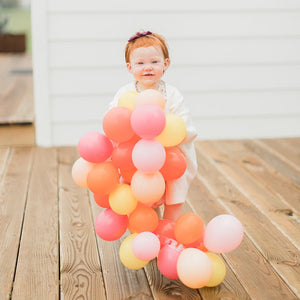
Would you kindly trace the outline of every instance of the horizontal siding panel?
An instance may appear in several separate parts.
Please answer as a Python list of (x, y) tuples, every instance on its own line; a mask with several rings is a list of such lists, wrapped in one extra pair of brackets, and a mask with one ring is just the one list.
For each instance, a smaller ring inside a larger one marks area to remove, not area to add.
[[(300, 39), (291, 38), (281, 39), (238, 39), (224, 39), (216, 40), (212, 39), (196, 40), (186, 40), (184, 43), (181, 41), (168, 40), (170, 51), (171, 63), (175, 65), (188, 65), (227, 64), (252, 63), (271, 63), (300, 62)], [(56, 42), (51, 42), (49, 46), (49, 64), (51, 68), (97, 67), (121, 66), (125, 67), (124, 54), (124, 50), (126, 41), (88, 41), (81, 43), (77, 41), (60, 41)], [(189, 49), (188, 56), (185, 49)]]
[[(231, 117), (236, 117), (241, 116), (246, 117), (284, 115), (289, 115), (300, 114), (300, 90), (298, 91), (257, 92), (217, 93), (188, 93), (184, 94), (185, 101), (190, 110), (193, 119), (202, 118)], [(98, 95), (100, 96), (80, 97), (53, 97), (52, 118), (53, 122), (93, 122), (100, 122), (107, 111), (109, 103), (114, 95), (108, 96)]]
[(234, 13), (230, 12), (225, 13), (221, 12), (208, 12), (203, 14), (191, 13), (158, 13), (158, 11), (150, 13), (145, 12), (137, 13), (99, 13), (51, 14), (49, 16), (49, 36), (50, 40), (73, 39), (122, 39), (126, 38), (136, 31), (144, 28), (145, 29), (161, 33), (169, 38), (183, 39), (207, 37), (237, 37), (241, 36), (248, 37), (259, 36), (257, 37), (269, 36), (275, 37), (287, 35), (294, 36), (300, 34), (300, 10), (294, 11), (256, 12), (251, 13), (247, 12)]
[(235, 139), (254, 138), (291, 137), (300, 136), (300, 114), (295, 116), (272, 117), (268, 118), (264, 117), (250, 118), (241, 118), (219, 119), (203, 119), (205, 120), (198, 119), (194, 121), (196, 127), (198, 132), (198, 139), (202, 140), (211, 139)]
[[(246, 66), (220, 66), (198, 67), (179, 67), (171, 66), (165, 76), (166, 81), (176, 86), (184, 92), (191, 91), (205, 91), (267, 89), (290, 89), (300, 88), (300, 65), (252, 65)], [(131, 76), (124, 68), (108, 69), (101, 69), (50, 70), (50, 93), (53, 95), (79, 95), (92, 94), (115, 93), (119, 87), (131, 80)]]
[(49, 11), (73, 11), (78, 12), (99, 10), (104, 11), (122, 11), (126, 12), (143, 10), (145, 9), (157, 8), (161, 11), (180, 10), (178, 11), (194, 10), (196, 9), (201, 11), (210, 10), (229, 10), (274, 9), (285, 9), (300, 8), (300, 3), (296, 0), (254, 0), (250, 1), (230, 0), (225, 1), (223, 0), (216, 0), (212, 1), (200, 0), (197, 1), (193, 0), (180, 1), (166, 0), (163, 1), (159, 0), (152, 0), (150, 8), (147, 2), (144, 3), (139, 0), (131, 0), (130, 2), (122, 0), (103, 1), (95, 0), (87, 0), (83, 1), (77, 0), (48, 0)]
[[(300, 115), (296, 116), (290, 117), (251, 118), (209, 119), (198, 119), (193, 122), (197, 129), (199, 140), (214, 139), (234, 139), (255, 138), (300, 136)], [(73, 123), (56, 123), (52, 124), (53, 143), (55, 146), (70, 145), (77, 145), (81, 136), (91, 131), (102, 131), (99, 122), (87, 122), (85, 123), (75, 122)]]

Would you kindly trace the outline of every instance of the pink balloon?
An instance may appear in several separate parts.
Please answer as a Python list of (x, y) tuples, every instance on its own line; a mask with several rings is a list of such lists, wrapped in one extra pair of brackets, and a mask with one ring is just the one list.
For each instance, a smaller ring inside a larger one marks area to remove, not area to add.
[(120, 215), (114, 212), (111, 208), (106, 208), (108, 209), (103, 210), (98, 216), (95, 221), (95, 230), (98, 236), (104, 240), (109, 241), (113, 241), (119, 239), (125, 232), (127, 228), (128, 224), (128, 216), (126, 215)]
[(134, 254), (137, 258), (142, 260), (147, 261), (154, 259), (158, 254), (160, 250), (160, 242), (158, 238), (154, 233), (145, 231), (138, 234), (134, 239), (132, 243), (132, 250)]
[(162, 109), (158, 106), (154, 104), (148, 103), (141, 105), (134, 110), (131, 116), (131, 124), (132, 128), (136, 134), (145, 139), (153, 139), (161, 133), (165, 126), (166, 120), (165, 115)]
[(243, 227), (240, 221), (236, 217), (226, 214), (222, 214), (224, 215), (219, 215), (213, 218), (207, 225), (204, 235), (204, 244), (207, 249), (216, 253), (226, 253), (232, 251), (237, 248), (240, 244), (243, 238)]
[(111, 156), (113, 149), (112, 143), (111, 142), (105, 135), (98, 132), (90, 132), (81, 137), (79, 141), (78, 146), (78, 151), (80, 156), (87, 161), (93, 163), (99, 163), (103, 162)]
[(151, 204), (156, 202), (160, 200), (163, 195), (165, 191), (165, 182), (163, 177), (160, 172), (157, 172), (149, 174), (143, 172), (138, 170), (133, 176), (131, 181), (131, 185), (132, 191), (137, 200), (145, 204)]
[(72, 170), (72, 177), (75, 183), (80, 186), (84, 188), (88, 188), (87, 183), (87, 176), (90, 170), (93, 168), (94, 164), (87, 161), (80, 157), (81, 158), (77, 159), (73, 165)]
[(157, 264), (158, 268), (162, 274), (166, 277), (170, 279), (178, 279), (177, 266), (177, 262), (180, 254), (183, 249), (182, 245), (176, 247), (177, 242), (176, 241), (172, 241), (171, 243), (166, 245), (162, 247), (159, 253), (157, 260)]
[(153, 173), (159, 170), (164, 165), (166, 157), (166, 152), (164, 148), (161, 143), (155, 140), (148, 140), (142, 139), (136, 143), (133, 149), (132, 153), (132, 157), (133, 163), (137, 169), (143, 172), (148, 173)]

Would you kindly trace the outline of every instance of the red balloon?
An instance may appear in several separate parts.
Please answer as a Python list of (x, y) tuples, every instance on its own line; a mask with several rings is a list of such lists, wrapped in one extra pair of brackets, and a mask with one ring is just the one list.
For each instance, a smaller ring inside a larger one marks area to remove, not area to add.
[(118, 106), (111, 109), (107, 112), (103, 119), (103, 129), (105, 133), (108, 137), (114, 141), (118, 142), (122, 142), (129, 141), (135, 134), (131, 126), (131, 122), (130, 122), (132, 111), (129, 109), (125, 107)]
[(175, 240), (175, 221), (166, 219), (162, 219), (161, 221), (160, 219), (157, 227), (154, 232), (158, 237), (160, 241), (161, 245), (162, 248), (170, 239)]
[(160, 171), (166, 181), (169, 181), (177, 179), (181, 177), (184, 173), (186, 169), (186, 161), (184, 155), (178, 149), (174, 148), (165, 148), (166, 152), (166, 159), (164, 164)]
[(118, 168), (125, 170), (128, 170), (136, 168), (135, 167), (132, 160), (132, 151), (136, 143), (136, 141), (128, 141), (130, 142), (125, 142), (121, 143), (113, 150), (112, 155), (112, 161), (114, 165)]
[(98, 206), (105, 208), (109, 208), (110, 207), (109, 202), (109, 195), (98, 195), (94, 194), (94, 199)]
[(107, 161), (102, 163), (95, 165), (92, 169), (88, 174), (87, 179), (87, 183), (88, 187), (94, 194), (103, 195), (109, 194), (117, 185), (119, 182), (119, 176), (118, 169), (109, 161)]

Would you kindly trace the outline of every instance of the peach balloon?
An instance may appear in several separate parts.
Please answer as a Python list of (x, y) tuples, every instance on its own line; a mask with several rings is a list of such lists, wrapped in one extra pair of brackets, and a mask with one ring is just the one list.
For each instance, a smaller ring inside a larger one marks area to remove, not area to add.
[(138, 94), (138, 92), (134, 91), (128, 91), (122, 94), (121, 95), (118, 100), (118, 106), (126, 107), (127, 108), (131, 110), (133, 110), (133, 104), (135, 99)]
[(198, 249), (192, 248), (188, 248), (183, 250), (179, 256), (177, 263), (177, 270), (179, 278), (182, 282), (182, 283), (191, 288), (196, 289), (200, 288), (204, 286), (208, 283), (211, 278), (213, 271), (212, 263), (209, 258), (205, 253)]
[(109, 195), (109, 203), (112, 210), (118, 214), (122, 215), (126, 215), (131, 213), (136, 207), (138, 202), (137, 203), (137, 199), (134, 196), (130, 187), (128, 184), (119, 184)]
[(91, 169), (93, 168), (94, 164), (87, 161), (82, 158), (78, 158), (73, 165), (72, 170), (72, 177), (75, 183), (81, 187), (86, 188), (88, 188), (87, 181), (87, 176)]
[(165, 108), (165, 100), (161, 93), (156, 90), (152, 89), (147, 89), (138, 94), (135, 99), (133, 103), (133, 109), (134, 109), (141, 105), (141, 104), (150, 103), (158, 105), (163, 111)]
[(165, 182), (163, 177), (160, 172), (157, 172), (148, 174), (137, 170), (134, 174), (131, 181), (131, 186), (133, 193), (138, 200), (142, 203), (147, 204), (151, 204), (156, 202), (160, 200), (163, 195), (165, 191)]
[(175, 146), (179, 144), (183, 141), (186, 136), (186, 125), (183, 119), (180, 117), (174, 114), (167, 114), (166, 117), (166, 124), (164, 129), (160, 135), (156, 137), (156, 141), (157, 139), (163, 146), (167, 147), (171, 147)]
[(95, 165), (89, 173), (87, 177), (87, 181), (88, 187), (94, 194), (103, 195), (108, 194), (116, 187), (119, 182), (119, 176), (118, 169), (109, 161), (108, 161)]

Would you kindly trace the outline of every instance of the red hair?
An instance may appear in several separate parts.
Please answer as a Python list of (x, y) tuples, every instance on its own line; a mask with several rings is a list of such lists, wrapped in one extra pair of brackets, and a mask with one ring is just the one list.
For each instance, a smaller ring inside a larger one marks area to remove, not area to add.
[(143, 47), (148, 47), (152, 46), (156, 47), (160, 47), (164, 56), (164, 59), (168, 58), (169, 60), (169, 53), (167, 45), (165, 39), (161, 36), (157, 34), (153, 33), (138, 37), (130, 41), (126, 44), (125, 51), (125, 59), (126, 63), (130, 63), (130, 55), (132, 51), (138, 48)]

